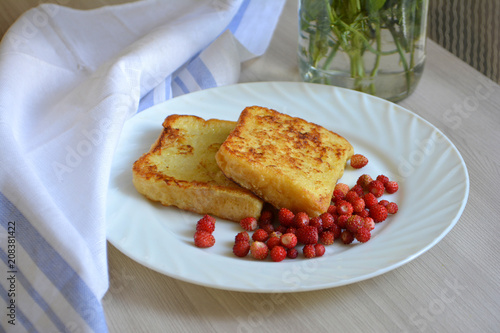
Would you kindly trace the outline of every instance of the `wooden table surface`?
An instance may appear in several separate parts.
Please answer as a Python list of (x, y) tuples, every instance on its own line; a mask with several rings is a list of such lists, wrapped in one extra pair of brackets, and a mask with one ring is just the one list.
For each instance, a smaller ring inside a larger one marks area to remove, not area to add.
[[(433, 42), (429, 41), (427, 62), (423, 77), (415, 93), (398, 104), (423, 117), (441, 130), (456, 146), (464, 158), (470, 176), (470, 191), (468, 203), (458, 223), (445, 238), (430, 250), (404, 266), (369, 280), (341, 287), (309, 292), (278, 294), (255, 294), (214, 289), (183, 282), (158, 273), (137, 263), (109, 244), (108, 253), (110, 288), (103, 301), (110, 332), (341, 332), (500, 332), (500, 266), (498, 257), (500, 253), (500, 208), (497, 191), (500, 187), (500, 86), (487, 78)], [(299, 81), (296, 57), (297, 38), (297, 0), (288, 0), (269, 48), (265, 55), (243, 64), (240, 81)], [(0, 5), (0, 34), (1, 36), (22, 12), (38, 4), (38, 0), (1, 0)], [(97, 0), (81, 1), (52, 1), (82, 10), (126, 1)]]

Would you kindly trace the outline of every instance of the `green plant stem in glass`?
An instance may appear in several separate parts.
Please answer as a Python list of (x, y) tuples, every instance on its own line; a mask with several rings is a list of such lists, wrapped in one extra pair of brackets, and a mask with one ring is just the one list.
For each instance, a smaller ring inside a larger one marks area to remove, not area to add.
[(304, 81), (335, 85), (357, 90), (394, 101), (401, 100), (413, 92), (423, 71), (425, 59), (426, 25), (428, 0), (300, 0), (299, 15), (299, 66), (301, 75)]

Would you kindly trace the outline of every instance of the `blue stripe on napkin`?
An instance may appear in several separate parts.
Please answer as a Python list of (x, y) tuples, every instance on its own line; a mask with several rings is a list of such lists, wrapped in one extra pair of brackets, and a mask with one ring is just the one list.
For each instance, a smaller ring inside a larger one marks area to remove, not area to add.
[(245, 0), (241, 5), (238, 11), (228, 26), (228, 28), (233, 34), (237, 30), (246, 11), (250, 3), (250, 0)]
[[(15, 315), (16, 315), (15, 319), (16, 319), (15, 323), (19, 322), (20, 323), (25, 327), (27, 332), (38, 332), (34, 327), (33, 325), (22, 311), (17, 307), (16, 306), (16, 311)], [(0, 292), (3, 298), (7, 304), (11, 301), (8, 298), (8, 294), (7, 289), (6, 291), (0, 283)]]
[[(21, 270), (17, 266), (16, 271), (16, 280), (20, 282), (28, 293), (44, 312), (59, 330), (63, 332), (67, 329), (60, 319), (54, 312), (50, 306), (43, 298), (33, 287), (28, 280)], [(8, 261), (8, 257), (6, 253), (0, 248), (0, 261), (7, 263)]]
[(199, 56), (194, 59), (187, 65), (187, 69), (197, 83), (201, 89), (205, 89), (214, 87), (218, 86), (212, 74), (208, 68)]
[(0, 224), (7, 230), (8, 221), (16, 221), (16, 242), (23, 247), (26, 252), (37, 265), (38, 267), (56, 287), (75, 310), (92, 329), (97, 332), (103, 332), (107, 331), (107, 327), (101, 303), (92, 292), (88, 285), (84, 282), (78, 274), (33, 226), (11, 202), (0, 192)]

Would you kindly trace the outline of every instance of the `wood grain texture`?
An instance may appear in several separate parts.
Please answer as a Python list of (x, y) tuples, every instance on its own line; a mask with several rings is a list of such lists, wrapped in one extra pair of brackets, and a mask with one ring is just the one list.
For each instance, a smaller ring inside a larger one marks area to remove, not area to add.
[[(496, 332), (500, 331), (500, 267), (498, 256), (500, 252), (498, 223), (500, 212), (496, 191), (500, 186), (500, 86), (487, 78), (430, 40), (426, 67), (421, 81), (413, 95), (399, 103), (435, 125), (456, 145), (467, 165), (470, 179), (469, 201), (459, 222), (443, 240), (430, 250), (411, 262), (393, 271), (369, 280), (346, 286), (318, 291), (288, 294), (255, 294), (220, 290), (194, 285), (162, 275), (135, 262), (109, 244), (108, 251), (110, 286), (103, 302), (110, 332), (312, 332)], [(243, 64), (240, 82), (261, 81), (299, 81), (296, 54), (297, 40), (296, 1), (288, 0), (268, 50), (263, 56)], [(35, 5), (39, 1), (17, 0), (3, 0), (0, 4), (0, 33), (5, 32), (10, 24), (25, 10)], [(122, 1), (66, 1), (67, 5), (77, 8), (90, 8)]]

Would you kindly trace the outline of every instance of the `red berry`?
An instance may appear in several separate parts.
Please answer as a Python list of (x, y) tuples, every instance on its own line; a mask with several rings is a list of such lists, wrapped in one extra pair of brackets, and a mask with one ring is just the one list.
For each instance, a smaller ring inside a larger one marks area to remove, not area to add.
[(323, 231), (319, 236), (319, 240), (322, 244), (326, 245), (330, 245), (334, 243), (335, 236), (333, 232), (331, 231)]
[(368, 188), (368, 184), (373, 180), (371, 176), (367, 174), (362, 174), (358, 179), (356, 184), (361, 186), (363, 189), (367, 189)]
[(365, 217), (369, 216), (369, 210), (365, 209), (362, 210), (358, 212), (356, 212), (356, 216), (357, 215), (361, 217)]
[(279, 262), (285, 259), (287, 255), (287, 252), (285, 248), (281, 246), (277, 245), (278, 246), (273, 247), (270, 252), (271, 258), (274, 262)]
[(353, 207), (353, 211), (354, 213), (358, 213), (364, 210), (365, 208), (365, 202), (362, 198), (358, 197), (351, 202), (351, 203)]
[(265, 211), (262, 211), (261, 215), (259, 218), (259, 226), (272, 223), (273, 218), (273, 214), (272, 211), (268, 210), (263, 210)]
[(387, 208), (387, 207), (389, 203), (389, 201), (384, 199), (382, 200), (381, 201), (380, 199), (379, 204), (382, 205)]
[(298, 240), (296, 235), (292, 233), (286, 233), (281, 236), (280, 241), (283, 246), (288, 249), (291, 248), (295, 247), (297, 244)]
[(380, 204), (378, 204), (370, 208), (370, 217), (375, 221), (373, 222), (378, 223), (384, 221), (387, 217), (388, 214), (387, 209), (386, 207)]
[(353, 200), (359, 198), (359, 196), (357, 192), (352, 190), (350, 190), (346, 195), (344, 199), (352, 204)]
[(390, 202), (386, 207), (389, 214), (396, 214), (398, 211), (398, 205), (394, 202)]
[(377, 180), (381, 181), (384, 186), (387, 186), (385, 185), (389, 182), (389, 178), (387, 176), (383, 175), (378, 175), (380, 176), (377, 176), (376, 180)]
[(343, 193), (344, 195), (345, 196), (349, 190), (349, 186), (347, 184), (343, 183), (337, 183), (334, 189), (339, 191)]
[(353, 209), (352, 205), (348, 202), (344, 200), (340, 200), (336, 205), (337, 209), (337, 213), (340, 215), (349, 215), (353, 213)]
[(286, 233), (286, 229), (287, 231), (288, 227), (282, 225), (278, 225), (275, 229), (276, 232), (280, 232), (282, 234)]
[(372, 193), (376, 198), (380, 197), (384, 194), (385, 188), (382, 182), (378, 180), (373, 180), (375, 181), (370, 182), (368, 186), (368, 191)]
[(311, 218), (310, 223), (309, 221), (309, 226), (313, 226), (317, 228), (318, 232), (319, 233), (323, 231), (323, 223), (322, 219), (319, 216)]
[(375, 224), (374, 220), (370, 217), (364, 217), (363, 220), (363, 228), (364, 228), (370, 231), (374, 229), (375, 228)]
[(275, 237), (280, 238), (283, 233), (279, 231), (274, 231), (270, 233), (269, 236), (270, 237)]
[(235, 243), (240, 242), (248, 242), (250, 241), (250, 237), (248, 233), (245, 231), (241, 232), (239, 232), (235, 237)]
[(252, 231), (257, 229), (258, 225), (256, 218), (252, 217), (247, 217), (240, 220), (240, 225), (244, 230), (248, 231)]
[(343, 230), (341, 234), (341, 239), (344, 244), (349, 244), (353, 242), (355, 237), (354, 238), (354, 234), (348, 230)]
[(206, 248), (211, 247), (215, 244), (215, 240), (214, 236), (210, 233), (205, 231), (196, 231), (194, 235), (194, 242), (195, 246), (202, 248)]
[(370, 231), (365, 228), (361, 228), (356, 232), (356, 236), (355, 237), (359, 242), (364, 243), (371, 239), (371, 235)]
[(255, 241), (251, 244), (250, 249), (250, 253), (252, 257), (256, 259), (261, 260), (265, 259), (268, 255), (269, 254), (269, 250), (266, 244), (262, 242), (258, 241)]
[(289, 229), (288, 227), (285, 233), (286, 235), (286, 233), (290, 233), (295, 234), (297, 229), (298, 228), (293, 227), (289, 227)]
[(330, 229), (329, 231), (333, 233), (335, 239), (338, 239), (340, 237), (342, 229), (341, 231), (341, 228), (336, 224), (334, 224)]
[(287, 257), (291, 259), (293, 259), (297, 258), (298, 254), (298, 250), (295, 248), (290, 248), (292, 249), (287, 249)]
[(276, 246), (280, 245), (280, 238), (275, 236), (271, 237), (270, 236), (268, 240), (267, 241), (267, 245), (270, 250), (271, 250)]
[(306, 258), (314, 258), (316, 255), (316, 250), (314, 244), (308, 244), (303, 247), (303, 253)]
[(335, 189), (332, 196), (332, 201), (337, 202), (339, 200), (343, 200), (345, 197), (345, 193), (340, 190), (336, 189)]
[(269, 234), (263, 229), (258, 229), (253, 233), (252, 238), (255, 241), (265, 242), (269, 237)]
[(338, 217), (337, 224), (340, 229), (345, 229), (347, 221), (351, 215), (341, 215)]
[(205, 231), (211, 233), (213, 233), (215, 228), (215, 223), (208, 219), (202, 218), (197, 223), (196, 227), (196, 231)]
[(298, 243), (307, 244), (316, 244), (318, 241), (318, 230), (316, 227), (312, 226), (307, 226), (297, 229), (296, 235)]
[(326, 251), (324, 245), (318, 243), (314, 245), (315, 251), (315, 255), (316, 257), (320, 257), (324, 255), (325, 251)]
[(273, 233), (275, 230), (274, 226), (271, 224), (264, 224), (260, 226), (261, 227), (259, 228), (264, 230), (269, 234)]
[(375, 205), (378, 204), (378, 200), (373, 193), (366, 193), (363, 197), (364, 202), (365, 200), (365, 206), (368, 208), (370, 208)]
[(387, 193), (392, 194), (396, 192), (397, 192), (399, 187), (397, 182), (395, 181), (390, 181), (385, 185), (385, 189)]
[(353, 215), (347, 220), (346, 225), (346, 229), (354, 233), (358, 231), (359, 229), (363, 227), (363, 218), (357, 215)]
[(337, 209), (335, 205), (330, 205), (327, 210), (327, 213), (332, 214), (332, 215), (337, 214)]
[(351, 189), (351, 191), (353, 191), (357, 193), (360, 197), (364, 195), (364, 189), (359, 185), (358, 184), (354, 185)]
[(250, 249), (250, 244), (249, 242), (239, 241), (241, 242), (236, 242), (233, 247), (233, 252), (236, 256), (240, 257), (244, 257), (249, 253)]
[(294, 220), (294, 225), (297, 229), (305, 226), (309, 225), (310, 219), (307, 213), (303, 212), (299, 212), (295, 215)]
[(364, 155), (358, 154), (354, 154), (351, 158), (350, 163), (353, 168), (358, 169), (359, 169), (367, 165), (368, 161), (368, 160)]
[(285, 208), (281, 208), (278, 213), (278, 217), (279, 223), (283, 226), (288, 227), (293, 226), (293, 223), (295, 215), (289, 209)]
[(333, 215), (329, 213), (324, 213), (320, 215), (320, 218), (322, 221), (323, 230), (327, 230), (331, 228), (335, 223), (335, 219)]

